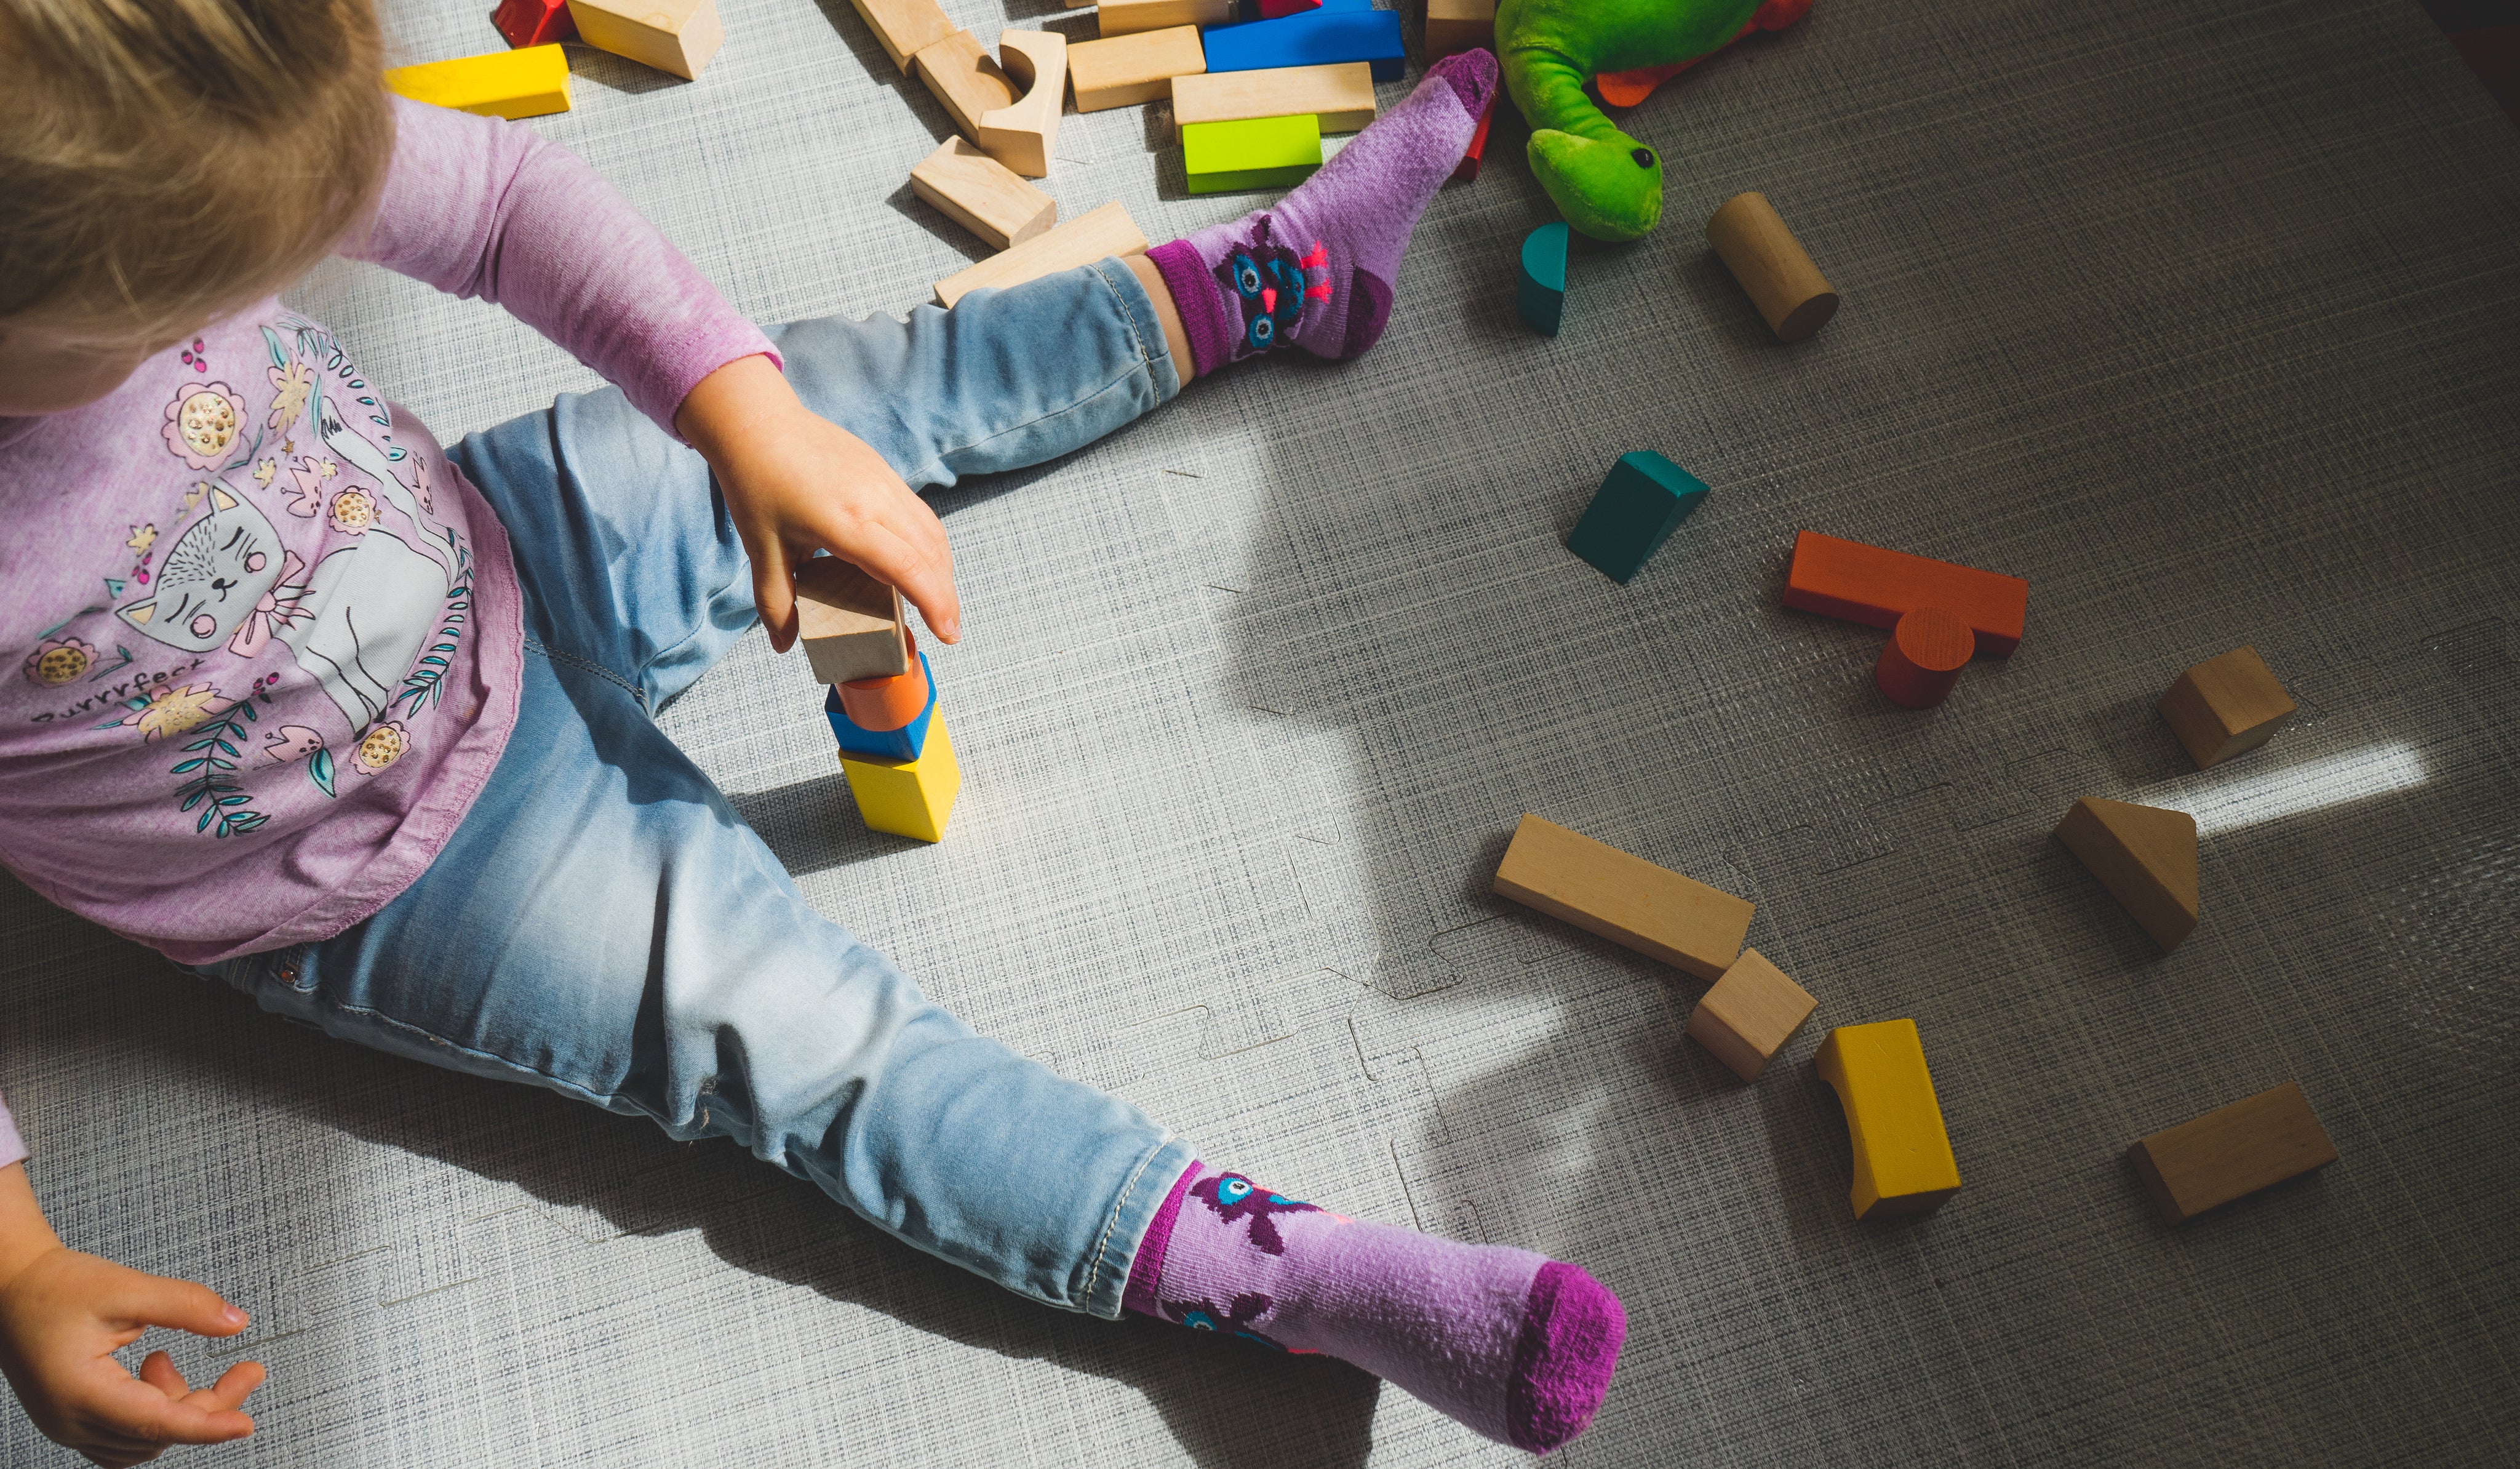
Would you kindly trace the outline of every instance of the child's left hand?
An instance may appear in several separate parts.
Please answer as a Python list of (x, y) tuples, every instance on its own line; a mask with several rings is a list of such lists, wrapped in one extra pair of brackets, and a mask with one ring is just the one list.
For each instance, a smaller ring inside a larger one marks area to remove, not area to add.
[(945, 643), (959, 641), (959, 602), (953, 582), (951, 552), (943, 527), (928, 505), (864, 441), (803, 406), (770, 359), (756, 355), (723, 365), (693, 388), (676, 413), (676, 429), (710, 464), (752, 565), (757, 610), (777, 651), (786, 652), (797, 634), (790, 570), (821, 547), (899, 589), (920, 610), (929, 629)]

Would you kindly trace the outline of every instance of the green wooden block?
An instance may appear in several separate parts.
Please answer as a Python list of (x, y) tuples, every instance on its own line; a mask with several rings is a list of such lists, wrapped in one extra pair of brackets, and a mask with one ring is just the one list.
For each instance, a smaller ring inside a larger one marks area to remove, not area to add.
[(1571, 551), (1623, 585), (1634, 576), (1676, 528), (1710, 493), (1709, 486), (1654, 451), (1638, 451), (1623, 455), (1608, 475), (1566, 542)]
[(1181, 129), (1189, 190), (1195, 195), (1291, 186), (1304, 180), (1323, 163), (1319, 117), (1315, 114), (1285, 116), (1188, 124)]
[(1526, 237), (1519, 253), (1516, 306), (1526, 323), (1545, 335), (1557, 336), (1562, 316), (1568, 273), (1569, 226), (1563, 222), (1552, 222), (1536, 228)]

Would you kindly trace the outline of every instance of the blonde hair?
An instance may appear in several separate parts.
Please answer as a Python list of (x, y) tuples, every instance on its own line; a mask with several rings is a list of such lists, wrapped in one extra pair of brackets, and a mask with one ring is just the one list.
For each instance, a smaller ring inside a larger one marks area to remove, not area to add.
[(369, 0), (0, 0), (0, 320), (34, 311), (161, 336), (191, 329), (287, 285), (324, 255), (364, 215), (386, 170), (394, 128), (382, 83), (382, 44)]

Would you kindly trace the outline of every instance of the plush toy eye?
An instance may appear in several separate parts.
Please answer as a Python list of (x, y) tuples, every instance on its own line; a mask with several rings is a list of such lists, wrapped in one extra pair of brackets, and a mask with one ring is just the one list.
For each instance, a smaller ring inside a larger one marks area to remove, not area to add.
[(1233, 259), (1234, 279), (1238, 294), (1247, 298), (1257, 297), (1263, 284), (1259, 269), (1249, 256), (1238, 253)]
[[(1229, 1175), (1220, 1180), (1217, 1193), (1220, 1201), (1229, 1205), (1238, 1203), (1251, 1192), (1252, 1186), (1248, 1180), (1236, 1176)], [(1258, 323), (1266, 323), (1266, 317), (1256, 319)]]
[(1652, 168), (1655, 164), (1655, 156), (1649, 148), (1639, 147), (1632, 154), (1633, 161), (1642, 168)]

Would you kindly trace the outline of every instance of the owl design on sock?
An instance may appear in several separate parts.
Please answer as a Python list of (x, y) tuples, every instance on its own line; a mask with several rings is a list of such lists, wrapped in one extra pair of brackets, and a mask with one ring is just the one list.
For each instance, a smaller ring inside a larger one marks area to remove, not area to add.
[(1268, 1337), (1248, 1328), (1248, 1324), (1270, 1311), (1276, 1304), (1270, 1296), (1259, 1293), (1246, 1293), (1236, 1296), (1230, 1306), (1221, 1310), (1206, 1300), (1163, 1303), (1163, 1310), (1177, 1323), (1195, 1330), (1225, 1332), (1282, 1352), (1289, 1350)]
[(1292, 331), (1305, 308), (1315, 300), (1327, 304), (1332, 294), (1327, 246), (1318, 240), (1303, 253), (1271, 242), (1270, 220), (1264, 215), (1255, 234), (1241, 249), (1230, 252), (1215, 272), (1240, 309), (1244, 348), (1265, 353)]
[(1284, 1243), (1271, 1217), (1279, 1215), (1322, 1212), (1314, 1205), (1264, 1190), (1242, 1175), (1228, 1172), (1194, 1183), (1189, 1192), (1226, 1222), (1249, 1218), (1248, 1240), (1258, 1249), (1270, 1255), (1283, 1255)]

